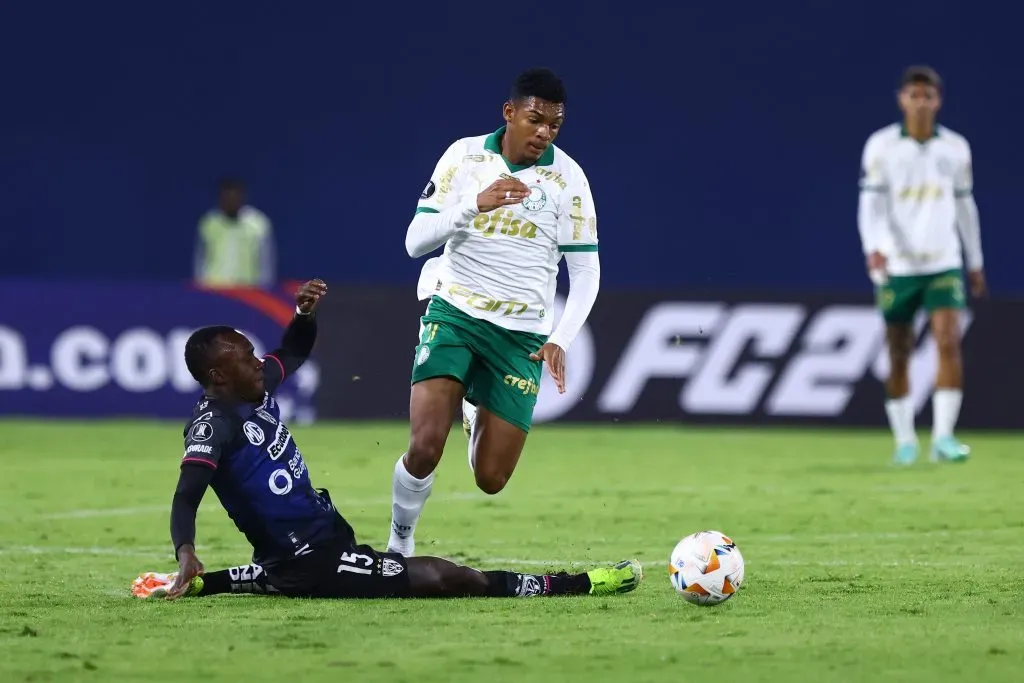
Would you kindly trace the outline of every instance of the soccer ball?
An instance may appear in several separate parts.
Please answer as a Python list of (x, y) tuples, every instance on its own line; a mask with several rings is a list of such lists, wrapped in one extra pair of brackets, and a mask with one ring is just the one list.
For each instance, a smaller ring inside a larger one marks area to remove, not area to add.
[(739, 549), (731, 539), (720, 532), (708, 530), (695, 533), (682, 539), (671, 552), (669, 571), (671, 584), (682, 597), (689, 602), (702, 605), (715, 605), (726, 601), (739, 590), (744, 578), (744, 561)]

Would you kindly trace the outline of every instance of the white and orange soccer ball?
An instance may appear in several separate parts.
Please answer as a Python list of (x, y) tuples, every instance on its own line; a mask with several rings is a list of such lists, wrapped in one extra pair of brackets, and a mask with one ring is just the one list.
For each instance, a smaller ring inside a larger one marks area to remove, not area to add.
[(717, 531), (708, 530), (695, 533), (682, 539), (671, 552), (669, 571), (671, 584), (681, 596), (689, 602), (702, 605), (716, 605), (728, 600), (739, 590), (744, 578), (744, 560), (740, 551), (732, 539)]

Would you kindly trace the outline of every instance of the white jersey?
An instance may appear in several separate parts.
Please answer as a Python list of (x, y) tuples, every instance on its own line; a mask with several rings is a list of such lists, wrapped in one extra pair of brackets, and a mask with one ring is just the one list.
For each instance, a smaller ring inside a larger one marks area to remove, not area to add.
[(893, 124), (872, 134), (863, 149), (861, 192), (883, 193), (887, 201), (887, 221), (877, 237), (877, 244), (865, 245), (866, 251), (876, 249), (886, 256), (888, 274), (897, 276), (935, 273), (963, 266), (961, 243), (957, 227), (956, 198), (971, 196), (973, 190), (971, 151), (966, 138), (944, 127), (937, 126), (931, 140), (921, 143), (908, 136), (901, 124)]
[(420, 299), (436, 295), (471, 316), (493, 322), (503, 328), (547, 335), (551, 333), (558, 266), (564, 252), (598, 250), (596, 213), (589, 184), (581, 166), (552, 144), (534, 165), (516, 166), (504, 160), (499, 149), (503, 128), (490, 135), (459, 139), (443, 154), (418, 202), (417, 212), (442, 212), (474, 197), (500, 178), (516, 178), (529, 187), (530, 195), (521, 202), (476, 215), (467, 229), (459, 230), (446, 244), (442, 255), (425, 262), (417, 288)]

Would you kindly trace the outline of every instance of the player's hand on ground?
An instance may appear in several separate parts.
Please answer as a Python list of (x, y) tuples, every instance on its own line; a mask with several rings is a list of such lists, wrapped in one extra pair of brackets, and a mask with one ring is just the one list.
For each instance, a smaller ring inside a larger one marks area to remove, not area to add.
[(987, 294), (987, 286), (984, 271), (980, 269), (968, 272), (968, 278), (971, 295), (976, 298), (984, 298)]
[(319, 301), (327, 292), (327, 286), (321, 279), (313, 279), (303, 284), (296, 292), (296, 304), (299, 310), (304, 314), (311, 313), (316, 307)]
[(499, 207), (520, 202), (529, 195), (529, 189), (525, 184), (516, 179), (499, 179), (492, 184), (477, 196), (477, 209), (483, 214)]
[(551, 376), (555, 380), (559, 393), (565, 393), (565, 351), (558, 345), (551, 343), (545, 343), (538, 351), (530, 355), (530, 358), (535, 361), (541, 361), (545, 363)]
[(204, 573), (204, 567), (200, 560), (196, 557), (193, 546), (184, 545), (178, 550), (179, 566), (179, 570), (176, 579), (168, 591), (167, 596), (167, 600), (173, 600), (182, 596), (189, 587), (192, 579)]

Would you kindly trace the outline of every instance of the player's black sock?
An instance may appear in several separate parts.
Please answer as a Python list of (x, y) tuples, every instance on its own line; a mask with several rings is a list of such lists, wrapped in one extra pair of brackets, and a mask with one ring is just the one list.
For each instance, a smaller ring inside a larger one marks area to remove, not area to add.
[(228, 593), (251, 593), (264, 594), (269, 592), (265, 573), (259, 565), (243, 565), (238, 567), (203, 574), (204, 587), (197, 595), (205, 596)]
[(203, 588), (197, 595), (204, 596), (227, 593), (231, 592), (231, 582), (228, 570), (221, 570), (219, 571), (205, 573), (203, 576)]
[(591, 586), (588, 574), (581, 574), (571, 575), (564, 573), (553, 575), (544, 575), (522, 574), (505, 571), (487, 571), (483, 572), (488, 579), (489, 587), (489, 595), (493, 597), (527, 597), (537, 595), (575, 595), (589, 593)]

